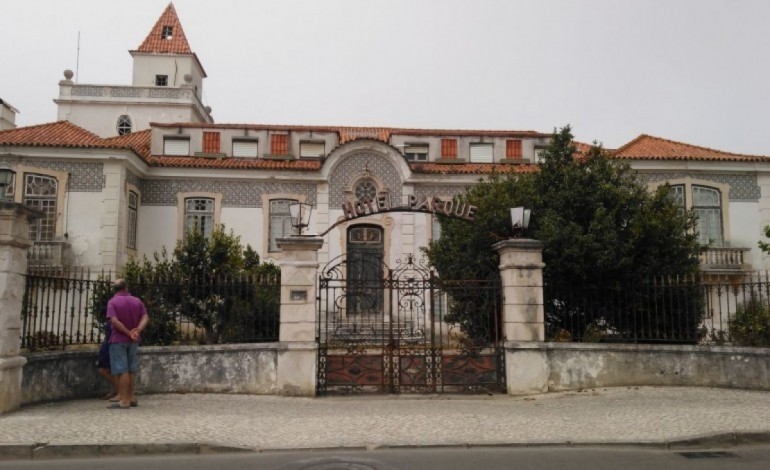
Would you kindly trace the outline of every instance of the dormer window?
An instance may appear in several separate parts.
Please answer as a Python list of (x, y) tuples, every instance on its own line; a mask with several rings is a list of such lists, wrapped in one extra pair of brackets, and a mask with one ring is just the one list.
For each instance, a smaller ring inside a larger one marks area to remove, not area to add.
[(173, 27), (171, 26), (163, 26), (161, 35), (162, 39), (166, 39), (168, 40), (172, 39), (173, 35)]
[(405, 157), (408, 161), (428, 161), (428, 152), (429, 148), (427, 144), (407, 144), (404, 149), (404, 153)]

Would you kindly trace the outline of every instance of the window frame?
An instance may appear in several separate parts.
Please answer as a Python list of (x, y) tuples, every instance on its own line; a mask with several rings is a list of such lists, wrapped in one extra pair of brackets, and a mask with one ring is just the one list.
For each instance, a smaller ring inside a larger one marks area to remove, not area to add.
[[(406, 143), (404, 146), (404, 156), (407, 161), (414, 162), (427, 162), (429, 159), (430, 145), (427, 143)], [(419, 152), (409, 151), (412, 149), (419, 149), (417, 148), (426, 150), (423, 152)], [(422, 156), (422, 158), (417, 158), (418, 155)]]
[[(300, 202), (296, 199), (284, 198), (277, 198), (271, 197), (267, 208), (268, 214), (267, 240), (268, 248), (268, 253), (275, 253), (281, 251), (277, 244), (277, 238), (285, 238), (293, 234), (293, 227), (291, 227), (291, 216), (288, 208), (289, 204)], [(273, 203), (277, 203), (280, 202), (287, 202), (285, 213), (274, 214), (273, 209)], [(274, 229), (274, 220), (279, 218), (281, 219), (282, 233), (280, 237), (273, 237)], [(289, 224), (288, 235), (286, 232), (286, 224), (287, 220)]]
[(214, 203), (213, 208), (214, 208), (212, 230), (220, 225), (222, 193), (200, 192), (181, 192), (177, 194), (177, 210), (178, 214), (177, 229), (177, 240), (184, 241), (187, 233), (186, 215), (186, 201), (190, 199), (213, 199)]
[[(163, 156), (190, 156), (191, 145), (191, 141), (190, 136), (186, 135), (182, 136), (178, 135), (167, 135), (163, 137)], [(187, 144), (187, 153), (167, 153), (167, 141), (185, 141)]]
[(163, 25), (162, 28), (161, 34), (161, 38), (165, 40), (169, 40), (173, 39), (173, 26), (171, 25)]
[[(44, 242), (55, 241), (57, 234), (56, 226), (59, 215), (58, 196), (60, 189), (59, 181), (53, 176), (30, 171), (23, 173), (23, 181), (22, 204), (40, 211), (44, 213), (44, 217), (33, 219), (29, 224), (29, 237), (32, 242)], [(29, 194), (28, 190), (30, 186), (29, 178), (37, 178), (53, 182), (54, 189), (52, 194)], [(40, 204), (30, 204), (35, 201)], [(52, 205), (52, 211), (48, 210)]]
[(441, 138), (441, 159), (456, 159), (459, 157), (458, 152), (458, 138)]
[[(494, 155), (495, 147), (493, 142), (470, 142), (468, 149), (469, 150), (468, 157), (468, 163), (494, 163)], [(484, 161), (474, 160), (473, 149), (476, 148), (489, 148), (490, 150), (489, 161)]]
[[(323, 140), (314, 140), (306, 139), (304, 140), (300, 140), (299, 145), (300, 149), (299, 150), (299, 158), (323, 158), (326, 154), (326, 142)], [(317, 155), (303, 155), (303, 148), (307, 145), (320, 145), (324, 146), (323, 147), (321, 154)]]
[[(138, 212), (140, 204), (140, 192), (132, 185), (126, 190), (126, 206), (127, 210), (126, 221), (126, 248), (131, 251), (136, 252), (137, 248), (138, 232)], [(133, 208), (131, 202), (132, 194), (135, 201)]]
[(65, 171), (52, 170), (47, 168), (30, 166), (25, 164), (20, 163), (15, 165), (11, 165), (11, 168), (15, 173), (11, 188), (6, 189), (7, 193), (13, 194), (13, 202), (24, 204), (24, 193), (25, 179), (24, 175), (29, 173), (41, 175), (53, 178), (57, 181), (56, 208), (56, 214), (54, 240), (60, 239), (63, 235), (64, 220), (66, 216), (67, 205), (66, 200), (68, 192), (68, 186), (69, 174)]
[(116, 130), (119, 136), (131, 134), (133, 131), (133, 122), (129, 115), (126, 114), (119, 116), (119, 117), (116, 123)]
[(168, 75), (166, 74), (156, 74), (155, 77), (155, 86), (161, 87), (165, 87), (169, 86), (168, 83)]
[[(236, 158), (259, 158), (259, 142), (258, 138), (234, 137), (231, 141), (231, 155)], [(236, 154), (236, 145), (239, 144), (247, 144), (245, 143), (253, 144), (255, 152), (254, 155), (246, 155)]]
[(721, 244), (705, 245), (706, 246), (722, 247), (730, 245), (729, 208), (729, 201), (730, 185), (709, 180), (692, 178), (688, 177), (668, 180), (664, 180), (648, 184), (648, 188), (652, 191), (656, 190), (667, 183), (671, 187), (684, 186), (684, 198), (685, 204), (684, 209), (688, 211), (693, 210), (692, 197), (692, 187), (702, 187), (718, 191), (720, 199), (722, 237)]

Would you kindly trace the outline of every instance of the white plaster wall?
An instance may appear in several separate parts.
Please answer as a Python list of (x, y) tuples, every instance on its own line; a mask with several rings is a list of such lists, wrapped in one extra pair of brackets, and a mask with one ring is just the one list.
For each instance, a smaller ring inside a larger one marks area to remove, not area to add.
[(138, 222), (137, 253), (139, 257), (145, 255), (151, 258), (154, 252), (159, 251), (165, 246), (171, 253), (176, 245), (177, 237), (177, 230), (178, 212), (176, 206), (140, 206), (138, 213)]
[(101, 267), (101, 245), (103, 241), (101, 218), (95, 215), (100, 214), (102, 209), (102, 202), (101, 193), (83, 192), (73, 192), (68, 194), (68, 204), (64, 230), (68, 235), (67, 239), (71, 245), (71, 252), (73, 256), (73, 265), (80, 267), (89, 267), (95, 269)]
[(202, 88), (202, 75), (194, 62), (193, 56), (177, 56), (165, 54), (155, 55), (135, 54), (133, 61), (133, 73), (132, 84), (135, 86), (155, 86), (155, 75), (168, 75), (168, 87), (178, 87), (184, 84), (184, 74), (191, 74), (193, 77), (193, 85), (198, 86), (198, 96), (201, 96)]
[(222, 208), (221, 212), (220, 221), (228, 232), (232, 229), (236, 235), (241, 236), (241, 243), (244, 247), (248, 244), (259, 253), (261, 258), (265, 258), (261, 250), (266, 230), (262, 228), (263, 212), (261, 208)]
[(736, 247), (747, 247), (751, 249), (746, 255), (745, 262), (750, 263), (753, 269), (765, 269), (770, 267), (769, 259), (763, 256), (756, 243), (763, 238), (762, 228), (763, 226), (760, 213), (759, 203), (747, 202), (733, 202), (729, 204), (729, 241), (731, 246)]
[(62, 103), (58, 108), (58, 120), (67, 120), (102, 137), (111, 137), (117, 135), (116, 125), (118, 117), (125, 114), (131, 117), (134, 132), (150, 128), (149, 122), (199, 122), (194, 113), (192, 105), (181, 104), (177, 106), (169, 104), (153, 105), (149, 104), (105, 103)]

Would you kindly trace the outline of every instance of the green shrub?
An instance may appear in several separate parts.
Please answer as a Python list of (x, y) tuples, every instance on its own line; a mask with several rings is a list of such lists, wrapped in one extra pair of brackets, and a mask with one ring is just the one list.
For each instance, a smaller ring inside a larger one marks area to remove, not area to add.
[(734, 345), (739, 346), (770, 346), (770, 301), (760, 296), (752, 294), (748, 301), (738, 306), (734, 316), (728, 321), (730, 336)]

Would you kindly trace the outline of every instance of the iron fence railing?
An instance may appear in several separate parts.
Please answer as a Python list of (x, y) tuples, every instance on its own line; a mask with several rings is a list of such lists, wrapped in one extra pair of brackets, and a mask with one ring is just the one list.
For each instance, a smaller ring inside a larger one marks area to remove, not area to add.
[[(217, 278), (209, 277), (188, 280), (172, 277), (165, 278), (139, 279), (129, 283), (131, 293), (144, 301), (151, 320), (143, 334), (142, 344), (151, 345), (263, 342), (277, 341), (279, 336), (280, 276), (276, 274)], [(21, 347), (28, 350), (59, 349), (72, 345), (100, 343), (103, 338), (107, 302), (112, 296), (111, 283), (114, 276), (107, 273), (95, 274), (86, 270), (68, 271), (60, 270), (27, 274), (22, 313)]]
[(544, 289), (544, 304), (547, 340), (553, 341), (725, 344), (740, 346), (770, 346), (770, 279), (767, 273), (750, 273), (732, 276), (699, 276), (653, 279), (629, 289), (613, 291), (608, 289), (595, 293), (576, 290), (566, 286), (546, 285)]

